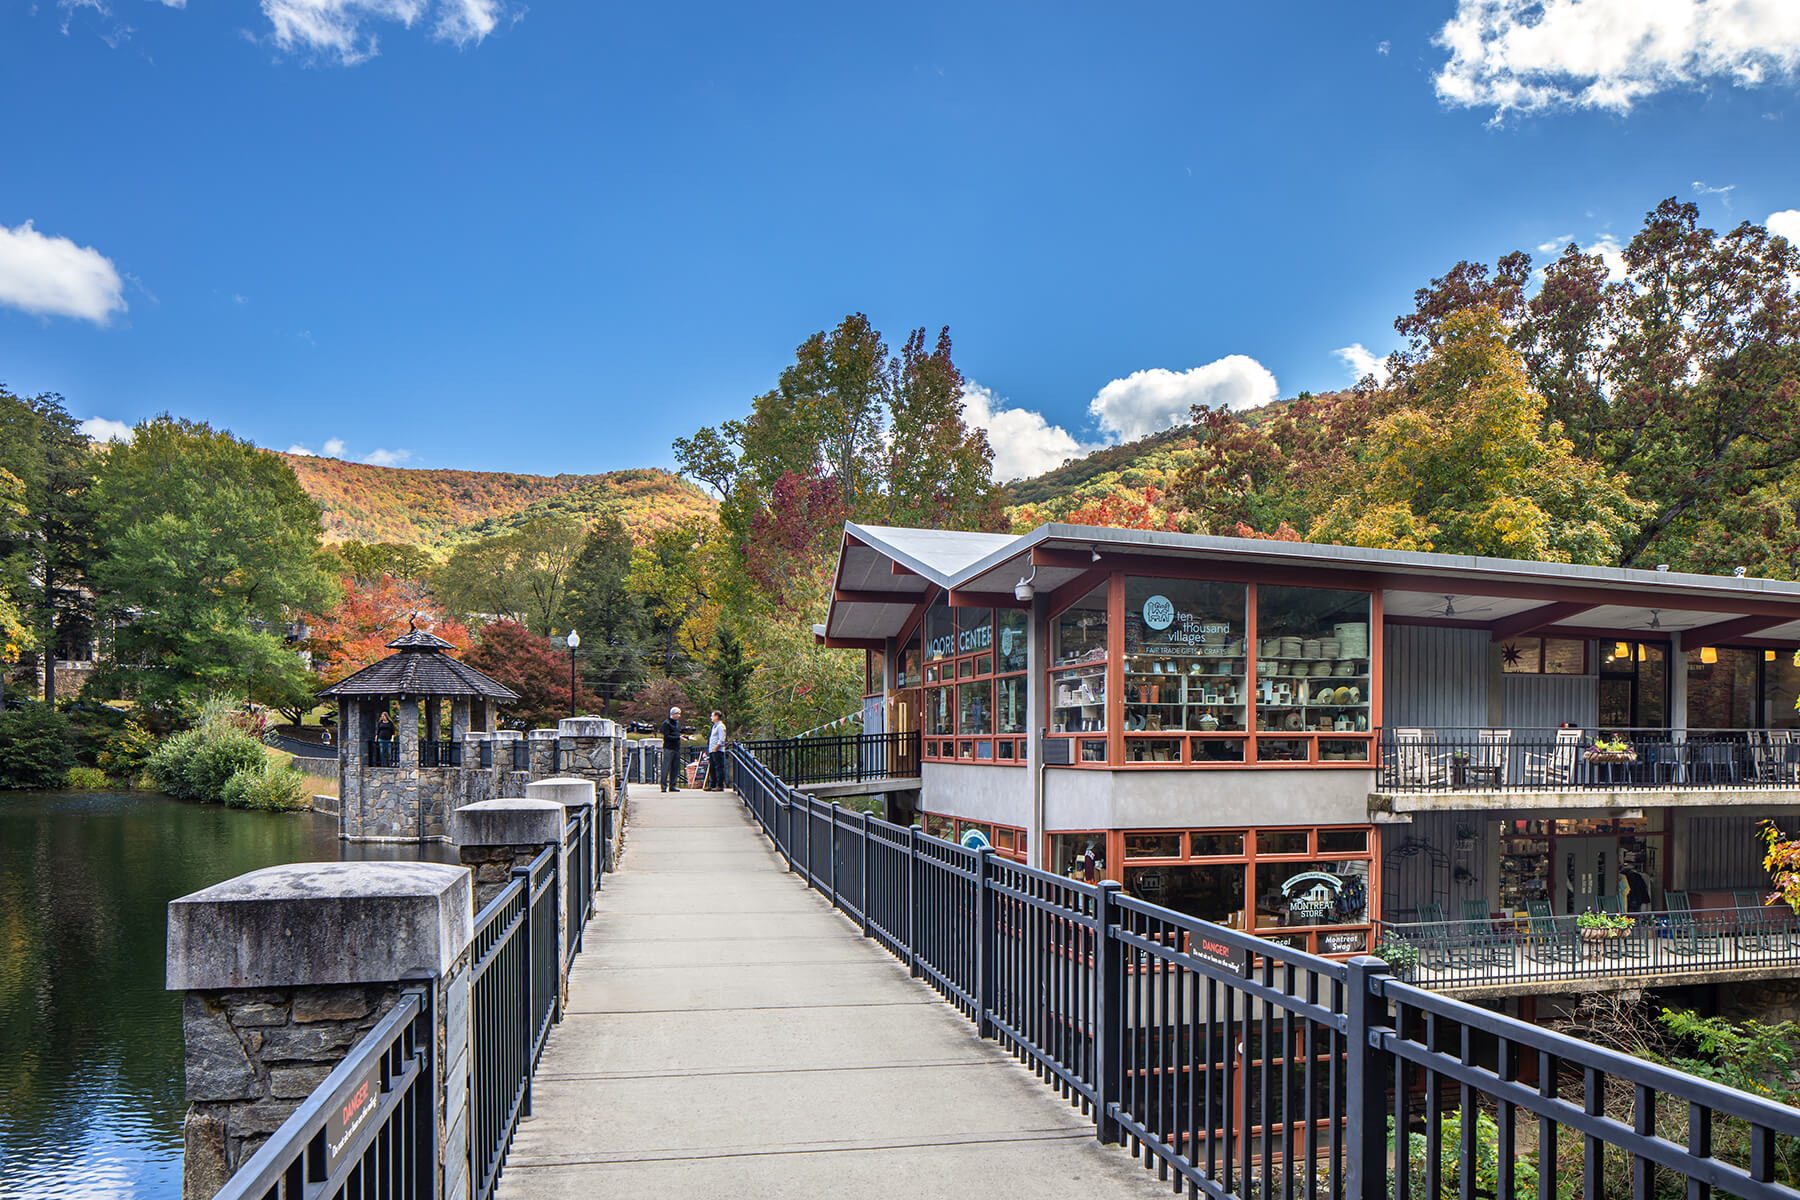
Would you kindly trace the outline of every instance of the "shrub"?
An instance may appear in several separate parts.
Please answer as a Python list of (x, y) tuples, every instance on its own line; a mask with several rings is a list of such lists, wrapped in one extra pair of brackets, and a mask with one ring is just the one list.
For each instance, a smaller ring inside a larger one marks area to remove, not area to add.
[(98, 791), (109, 787), (109, 780), (106, 772), (96, 767), (78, 765), (69, 768), (66, 773), (64, 786), (71, 791)]
[(269, 811), (289, 811), (306, 808), (308, 802), (301, 773), (289, 766), (278, 766), (265, 760), (260, 766), (242, 768), (227, 780), (222, 790), (223, 801), (228, 807)]
[(132, 720), (126, 720), (122, 727), (112, 733), (101, 745), (96, 754), (96, 765), (114, 779), (125, 781), (135, 780), (144, 773), (156, 744), (154, 737), (145, 727)]
[(69, 723), (65, 717), (38, 703), (28, 703), (18, 709), (0, 712), (0, 789), (55, 788), (63, 785), (68, 768), (75, 765), (74, 754), (69, 742)]
[(215, 723), (178, 733), (164, 741), (150, 756), (146, 765), (148, 772), (159, 788), (176, 797), (214, 802), (222, 802), (226, 783), (241, 770), (261, 767), (266, 759), (260, 743), (248, 733), (228, 723)]

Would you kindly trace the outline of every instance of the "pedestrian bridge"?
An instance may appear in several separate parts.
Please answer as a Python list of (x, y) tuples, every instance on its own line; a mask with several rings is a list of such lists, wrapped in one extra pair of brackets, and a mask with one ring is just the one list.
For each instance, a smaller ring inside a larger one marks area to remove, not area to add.
[[(1435, 1200), (1446, 1195), (1641, 1200), (1674, 1195), (1800, 1200), (1800, 1110), (1503, 1016), (1392, 976), (1377, 958), (1324, 959), (1124, 896), (1115, 884), (1070, 881), (809, 797), (742, 746), (729, 756), (736, 795), (694, 792), (636, 798), (619, 872), (600, 874), (603, 825), (549, 800), (496, 800), (461, 811), (459, 848), (474, 872), (430, 864), (346, 864), (282, 879), (278, 897), (248, 877), (171, 906), (171, 985), (189, 988), (189, 1086), (216, 1094), (189, 1112), (190, 1185), (198, 1134), (214, 1129), (240, 1164), (218, 1195), (229, 1200), (385, 1196), (432, 1200), (581, 1196), (824, 1196), (900, 1190), (910, 1196), (1125, 1197), (1172, 1190), (1227, 1200)], [(246, 975), (246, 937), (279, 947), (310, 925), (318, 975), (354, 959), (366, 984), (281, 991)], [(300, 1051), (339, 1059), (285, 1121), (271, 1120)], [(412, 914), (425, 955), (392, 932), (392, 913)], [(329, 927), (367, 938), (368, 954), (323, 934)], [(378, 889), (381, 921), (344, 918), (364, 911)]]
[(520, 1125), (499, 1187), (501, 1197), (761, 1195), (814, 1196), (882, 1194), (897, 1187), (917, 1198), (1009, 1193), (1083, 1198), (1163, 1195), (1122, 1151), (1095, 1143), (1092, 1125), (992, 1042), (971, 1038), (968, 1023), (873, 942), (864, 939), (786, 867), (734, 795), (686, 791), (676, 795), (642, 794), (633, 804), (625, 869), (609, 880), (585, 936), (589, 946), (571, 973), (569, 1000), (537, 1070), (532, 1115)]

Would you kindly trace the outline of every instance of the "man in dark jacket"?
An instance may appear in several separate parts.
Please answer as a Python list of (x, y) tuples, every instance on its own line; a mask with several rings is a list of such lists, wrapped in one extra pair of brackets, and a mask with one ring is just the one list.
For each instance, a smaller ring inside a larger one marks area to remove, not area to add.
[(679, 790), (681, 766), (681, 708), (672, 706), (667, 717), (660, 725), (663, 753), (662, 792), (674, 792)]

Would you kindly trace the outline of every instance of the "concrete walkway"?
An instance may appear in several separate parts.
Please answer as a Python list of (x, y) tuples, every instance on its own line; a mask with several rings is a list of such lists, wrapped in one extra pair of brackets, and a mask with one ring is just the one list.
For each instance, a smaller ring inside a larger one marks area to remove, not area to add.
[(637, 786), (620, 873), (608, 877), (572, 979), (570, 1011), (553, 1032), (537, 1076), (533, 1115), (522, 1123), (498, 1190), (501, 1197), (628, 1197), (901, 1195), (913, 1200), (1009, 1194), (1086, 1200), (1167, 1195), (1168, 1188), (1121, 1150), (1098, 1145), (1086, 1120), (998, 1047), (975, 1037), (969, 1024), (784, 868), (734, 795), (688, 791), (672, 797)]

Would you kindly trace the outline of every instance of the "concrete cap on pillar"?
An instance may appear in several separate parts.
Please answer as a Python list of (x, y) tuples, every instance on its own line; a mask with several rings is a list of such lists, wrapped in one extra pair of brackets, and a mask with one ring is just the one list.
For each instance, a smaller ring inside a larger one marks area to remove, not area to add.
[(381, 982), (445, 974), (472, 938), (472, 889), (469, 871), (459, 866), (419, 862), (331, 862), (287, 864), (254, 871), (172, 901), (169, 906), (166, 986), (172, 990), (253, 988)]
[(463, 733), (463, 737), (468, 740), (478, 741), (491, 740), (494, 738), (494, 732), (485, 730), (468, 730)]
[(449, 813), (449, 830), (452, 841), (459, 846), (519, 846), (561, 843), (567, 812), (560, 803), (544, 798), (502, 798), (471, 803)]
[(596, 802), (596, 791), (594, 782), (588, 779), (572, 777), (555, 777), (528, 783), (526, 789), (528, 796), (534, 799), (551, 800), (567, 808), (592, 807)]
[(558, 734), (565, 737), (586, 737), (609, 738), (614, 737), (614, 724), (609, 718), (584, 716), (561, 719), (558, 724)]
[(558, 736), (558, 731), (553, 729), (531, 729), (528, 734), (529, 741), (543, 741), (547, 740), (554, 741)]
[(519, 740), (522, 736), (519, 730), (496, 730), (491, 733), (494, 741), (508, 741)]

